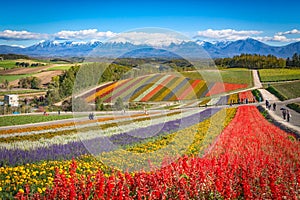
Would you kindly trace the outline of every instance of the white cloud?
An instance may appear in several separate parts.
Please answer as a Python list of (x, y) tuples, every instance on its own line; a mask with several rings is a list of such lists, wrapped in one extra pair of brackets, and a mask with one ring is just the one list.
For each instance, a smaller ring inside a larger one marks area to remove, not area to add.
[(48, 39), (49, 37), (49, 35), (47, 34), (36, 33), (30, 32), (24, 30), (20, 31), (9, 30), (5, 30), (1, 32), (0, 33), (0, 39), (3, 40), (33, 40)]
[(258, 35), (262, 33), (262, 31), (250, 30), (242, 30), (240, 31), (232, 29), (226, 29), (218, 30), (209, 29), (202, 31), (198, 31), (196, 38), (197, 37), (202, 37), (210, 39), (225, 40), (235, 40), (246, 39), (253, 36), (254, 35)]
[(298, 34), (300, 34), (300, 30), (294, 29), (289, 31), (284, 32), (280, 32), (276, 34), (279, 35), (281, 35), (279, 36), (284, 35)]
[(138, 45), (144, 44), (154, 46), (165, 46), (169, 45), (173, 43), (177, 44), (187, 40), (187, 39), (180, 35), (175, 33), (165, 32), (157, 32), (159, 33), (151, 32), (128, 32), (124, 33), (119, 34), (115, 37), (110, 40), (110, 42), (121, 42), (126, 43), (124, 42), (129, 42), (133, 44)]
[(54, 35), (56, 39), (65, 40), (75, 39), (79, 40), (90, 39), (94, 39), (109, 38), (114, 36), (117, 34), (110, 31), (102, 32), (100, 32), (96, 29), (89, 29), (85, 30), (81, 30), (75, 31), (63, 30), (59, 32), (54, 34)]

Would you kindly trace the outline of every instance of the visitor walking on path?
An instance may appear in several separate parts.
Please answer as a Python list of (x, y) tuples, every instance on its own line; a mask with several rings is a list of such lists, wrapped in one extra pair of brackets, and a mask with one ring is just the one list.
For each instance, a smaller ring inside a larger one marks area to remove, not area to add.
[(286, 117), (286, 110), (284, 108), (282, 111), (283, 118), (285, 121)]
[(291, 121), (290, 120), (291, 115), (290, 114), (289, 110), (286, 110), (286, 114), (287, 122)]
[(276, 103), (274, 101), (273, 106), (273, 111), (276, 111)]

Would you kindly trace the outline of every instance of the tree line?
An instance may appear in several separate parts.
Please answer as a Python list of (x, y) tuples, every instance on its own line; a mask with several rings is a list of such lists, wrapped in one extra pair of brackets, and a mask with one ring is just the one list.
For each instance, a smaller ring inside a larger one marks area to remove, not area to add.
[(34, 67), (41, 66), (44, 64), (38, 63), (31, 63), (31, 64), (27, 62), (16, 62), (15, 65), (19, 67), (30, 67), (28, 66)]
[(4, 60), (8, 60), (23, 59), (31, 59), (29, 56), (16, 54), (0, 54), (0, 58), (1, 56)]
[(252, 54), (240, 54), (242, 55), (235, 56), (231, 58), (221, 58), (215, 59), (215, 63), (216, 65), (221, 67), (236, 68), (244, 68), (255, 69), (274, 68), (281, 68), (286, 67), (286, 60), (282, 58), (277, 58), (277, 57), (273, 55), (269, 55), (265, 56), (266, 55)]
[(293, 58), (289, 58), (289, 56), (286, 61), (286, 65), (290, 67), (300, 67), (300, 54), (295, 53), (292, 57)]

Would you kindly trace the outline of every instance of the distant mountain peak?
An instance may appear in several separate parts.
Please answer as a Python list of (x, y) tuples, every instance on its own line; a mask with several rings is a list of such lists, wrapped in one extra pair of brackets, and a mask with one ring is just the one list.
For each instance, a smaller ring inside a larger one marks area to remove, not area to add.
[[(300, 53), (300, 42), (296, 42), (285, 46), (281, 46), (277, 47), (268, 45), (252, 38), (248, 38), (244, 40), (230, 41), (216, 41), (210, 42), (201, 40), (191, 41), (171, 41), (162, 46), (153, 46), (149, 43), (134, 44), (125, 40), (102, 42), (97, 40), (85, 41), (68, 41), (46, 40), (41, 41), (31, 46), (23, 48), (16, 46), (0, 45), (0, 53), (2, 54), (13, 53), (39, 57), (50, 57), (88, 56), (96, 49), (100, 56), (104, 56), (113, 57), (121, 55), (134, 50), (152, 47), (171, 50), (176, 53), (180, 53), (186, 56), (199, 55), (204, 49), (211, 58), (222, 57), (231, 57), (242, 53), (266, 55), (271, 54), (276, 56), (285, 58), (290, 57), (295, 53)], [(148, 50), (148, 52), (154, 52), (154, 50)], [(148, 53), (144, 51), (142, 55)]]

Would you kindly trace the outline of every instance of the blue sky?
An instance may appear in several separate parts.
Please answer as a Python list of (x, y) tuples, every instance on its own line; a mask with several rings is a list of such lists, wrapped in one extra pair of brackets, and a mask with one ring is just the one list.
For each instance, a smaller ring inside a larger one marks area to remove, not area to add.
[(93, 1), (89, 0), (81, 1), (60, 1), (56, 0), (46, 1), (34, 1), (30, 0), (26, 1), (14, 0), (16, 1), (5, 1), (1, 2), (0, 22), (0, 44), (19, 45), (27, 46), (44, 39), (73, 40), (86, 40), (95, 39), (104, 40), (118, 33), (137, 28), (148, 27), (158, 27), (172, 29), (182, 33), (191, 38), (210, 41), (223, 40), (233, 40), (251, 37), (270, 44), (277, 45), (282, 45), (300, 40), (300, 17), (299, 13), (300, 1), (279, 1), (275, 0), (271, 1), (260, 1), (256, 0), (250, 1), (212, 1), (165, 1), (161, 2), (156, 0), (148, 1)]

